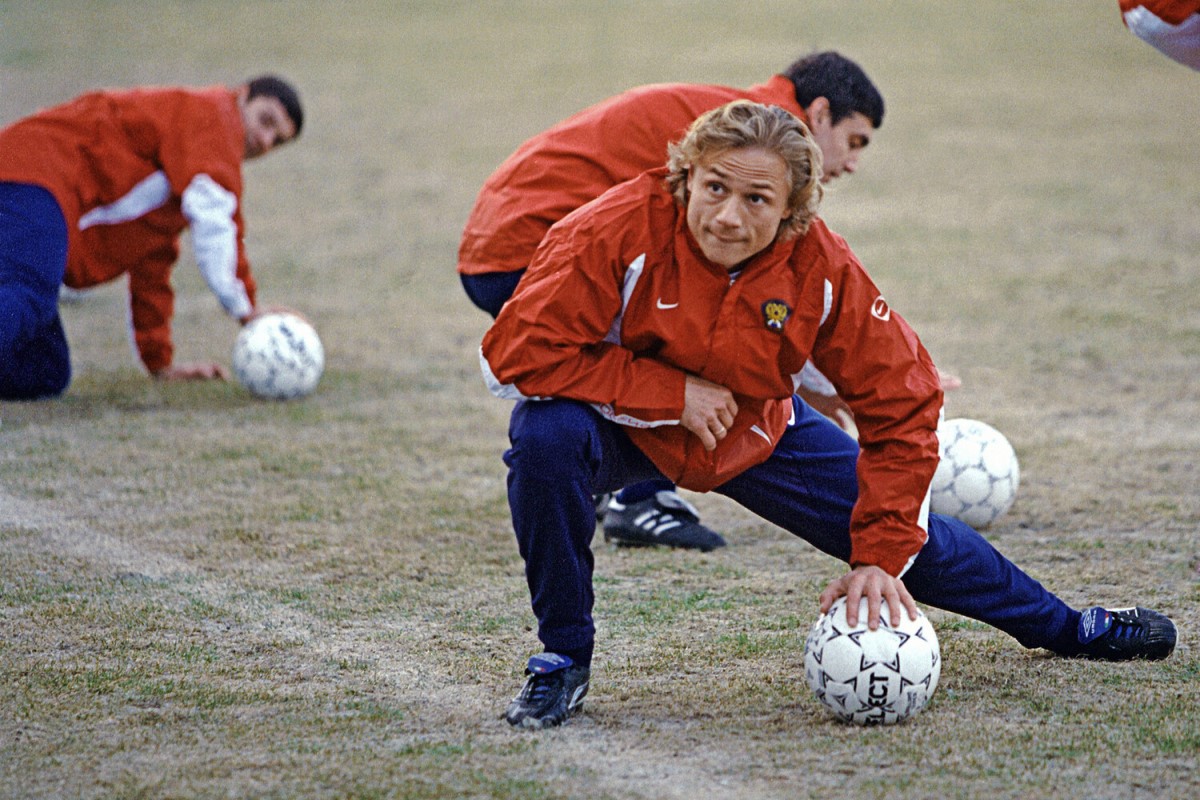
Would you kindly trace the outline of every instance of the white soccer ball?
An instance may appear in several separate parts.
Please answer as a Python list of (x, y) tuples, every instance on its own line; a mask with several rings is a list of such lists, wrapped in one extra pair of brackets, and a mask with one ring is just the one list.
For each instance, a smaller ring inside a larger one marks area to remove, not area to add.
[(260, 397), (274, 399), (290, 399), (305, 396), (314, 390), (323, 372), (324, 364), (324, 348), (314, 328), (302, 318), (290, 313), (270, 313), (255, 318), (241, 329), (235, 341), (232, 357), (233, 370), (240, 383), (252, 393)]
[(893, 724), (904, 720), (923, 709), (934, 693), (939, 682), (941, 663), (938, 640), (932, 625), (922, 612), (915, 621), (903, 610), (901, 624), (894, 628), (889, 624), (887, 606), (884, 600), (880, 628), (871, 632), (866, 625), (867, 599), (861, 600), (858, 626), (851, 629), (846, 620), (846, 597), (841, 597), (812, 627), (805, 644), (805, 674), (808, 683), (820, 702), (840, 720), (861, 725)]
[(959, 418), (944, 421), (938, 428), (941, 459), (934, 475), (931, 488), (931, 511), (956, 518), (976, 528), (985, 528), (1011, 509), (1019, 487), (1020, 472), (1018, 459), (1010, 443), (999, 431), (983, 422), (971, 419)]

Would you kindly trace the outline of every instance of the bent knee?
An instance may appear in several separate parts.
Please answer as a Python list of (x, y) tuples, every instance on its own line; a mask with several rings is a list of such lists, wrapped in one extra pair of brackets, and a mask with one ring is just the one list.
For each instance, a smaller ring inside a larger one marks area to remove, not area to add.
[(589, 407), (573, 401), (551, 400), (547, 401), (522, 401), (514, 411), (510, 429), (512, 448), (506, 458), (510, 466), (521, 464), (528, 467), (553, 470), (563, 468), (566, 464), (584, 457), (588, 451), (597, 423), (596, 415)]

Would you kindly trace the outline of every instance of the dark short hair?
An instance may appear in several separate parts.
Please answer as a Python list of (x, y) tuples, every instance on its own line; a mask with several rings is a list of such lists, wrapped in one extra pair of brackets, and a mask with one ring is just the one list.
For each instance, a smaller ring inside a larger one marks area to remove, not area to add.
[(781, 73), (792, 81), (797, 101), (802, 108), (807, 108), (816, 98), (825, 97), (829, 102), (833, 124), (857, 112), (868, 118), (875, 129), (881, 126), (884, 114), (884, 101), (882, 95), (866, 73), (858, 64), (834, 51), (824, 51), (805, 56), (797, 60)]
[(259, 96), (273, 97), (279, 100), (294, 125), (298, 136), (303, 126), (304, 114), (298, 92), (289, 82), (275, 75), (260, 75), (247, 81), (247, 100)]

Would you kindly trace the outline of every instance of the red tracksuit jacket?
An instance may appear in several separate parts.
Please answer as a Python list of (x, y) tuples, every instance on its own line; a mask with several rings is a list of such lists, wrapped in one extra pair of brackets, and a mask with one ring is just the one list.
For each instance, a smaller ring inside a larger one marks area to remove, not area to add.
[(228, 313), (240, 319), (253, 310), (256, 289), (244, 251), (241, 207), (244, 130), (234, 91), (223, 86), (204, 89), (169, 88), (89, 93), (16, 122), (0, 132), (0, 180), (40, 185), (54, 194), (68, 226), (68, 259), (64, 284), (84, 289), (128, 273), (134, 339), (143, 363), (153, 372), (169, 365), (174, 354), (169, 330), (175, 301), (169, 275), (179, 254), (179, 235), (190, 225), (193, 249), (204, 278)]
[(781, 106), (807, 123), (807, 117), (796, 101), (793, 83), (784, 76), (775, 76), (766, 83), (743, 89), (712, 85), (656, 84), (632, 89), (575, 114), (525, 142), (484, 182), (466, 224), (459, 248), (458, 271), (464, 275), (524, 270), (552, 224), (617, 184), (667, 163), (667, 144), (680, 138), (701, 113), (741, 98)]
[(1165, 22), (1172, 25), (1178, 25), (1191, 16), (1200, 12), (1200, 0), (1119, 0), (1119, 7), (1123, 17), (1124, 13), (1138, 7), (1144, 7)]
[[(852, 563), (878, 566), (899, 576), (926, 541), (927, 490), (938, 461), (936, 427), (942, 404), (941, 386), (930, 358), (907, 323), (891, 309), (845, 242), (816, 219), (806, 235), (776, 242), (750, 260), (734, 281), (725, 269), (706, 260), (688, 230), (683, 210), (662, 185), (666, 170), (661, 168), (616, 187), (553, 227), (514, 294), (482, 341), (481, 363), (491, 390), (501, 397), (564, 397), (591, 403), (610, 419), (627, 426), (630, 438), (666, 476), (689, 490), (707, 491), (769, 457), (790, 419), (791, 398), (807, 358), (829, 377), (856, 416), (861, 451), (858, 463), (860, 494), (851, 519)], [(726, 438), (711, 453), (678, 422), (683, 408), (685, 375), (690, 373), (725, 386), (734, 393), (740, 411)]]

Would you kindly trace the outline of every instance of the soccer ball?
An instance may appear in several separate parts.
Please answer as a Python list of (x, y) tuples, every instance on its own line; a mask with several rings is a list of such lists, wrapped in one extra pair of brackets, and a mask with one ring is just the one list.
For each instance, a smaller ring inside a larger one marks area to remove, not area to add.
[(260, 397), (272, 399), (290, 399), (305, 396), (314, 390), (323, 372), (324, 364), (323, 346), (315, 330), (308, 322), (291, 313), (270, 313), (255, 318), (241, 329), (235, 341), (232, 357), (233, 370), (240, 383), (252, 393)]
[(846, 597), (841, 597), (816, 621), (807, 638), (805, 648), (805, 673), (808, 684), (820, 702), (842, 721), (862, 725), (894, 724), (902, 721), (924, 709), (938, 685), (941, 663), (938, 640), (932, 625), (922, 612), (914, 622), (903, 610), (901, 624), (894, 628), (889, 624), (886, 600), (882, 605), (880, 627), (873, 632), (866, 627), (867, 599), (861, 599), (858, 626), (852, 629), (846, 622)]
[(938, 428), (941, 459), (934, 475), (931, 487), (931, 511), (956, 518), (976, 528), (985, 528), (1007, 512), (1013, 504), (1019, 486), (1020, 472), (1016, 454), (1007, 439), (996, 429), (980, 421), (960, 418), (944, 421)]

